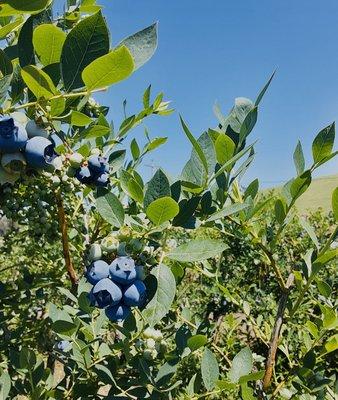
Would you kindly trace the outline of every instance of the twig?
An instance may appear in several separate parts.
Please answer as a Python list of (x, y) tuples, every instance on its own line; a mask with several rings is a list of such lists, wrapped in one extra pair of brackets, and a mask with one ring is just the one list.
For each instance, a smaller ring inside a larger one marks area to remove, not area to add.
[(272, 375), (275, 362), (278, 345), (279, 340), (284, 318), (284, 314), (286, 307), (289, 293), (290, 289), (293, 284), (294, 280), (294, 275), (291, 273), (288, 278), (285, 287), (286, 291), (283, 291), (281, 298), (279, 302), (278, 310), (274, 327), (271, 336), (268, 356), (266, 364), (265, 373), (263, 380), (263, 389), (266, 390), (270, 385)]
[(68, 236), (68, 231), (67, 220), (63, 204), (62, 196), (58, 189), (56, 192), (56, 203), (58, 212), (59, 222), (60, 231), (61, 231), (63, 251), (66, 268), (73, 287), (77, 285), (78, 279), (75, 271), (73, 265), (70, 254)]

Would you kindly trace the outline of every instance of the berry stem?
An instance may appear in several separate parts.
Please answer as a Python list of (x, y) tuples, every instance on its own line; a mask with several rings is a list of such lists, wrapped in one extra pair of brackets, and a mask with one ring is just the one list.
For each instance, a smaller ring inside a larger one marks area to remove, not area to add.
[(289, 276), (285, 286), (285, 291), (283, 292), (279, 302), (278, 310), (276, 318), (274, 327), (272, 332), (270, 341), (268, 357), (266, 362), (265, 373), (263, 380), (263, 390), (267, 390), (269, 388), (272, 376), (275, 363), (276, 355), (281, 331), (284, 320), (284, 315), (288, 299), (289, 293), (294, 281), (294, 275), (291, 273)]
[(67, 220), (63, 204), (63, 202), (60, 190), (56, 190), (56, 202), (58, 213), (59, 221), (59, 225), (61, 233), (64, 258), (68, 274), (73, 287), (77, 286), (78, 279), (75, 271), (73, 265), (70, 254), (69, 244), (68, 237), (68, 227)]
[[(85, 91), (75, 92), (63, 94), (58, 94), (48, 98), (49, 101), (58, 99), (63, 98), (65, 99), (70, 98), (74, 98), (84, 96), (89, 96), (93, 93), (98, 92), (105, 91), (108, 89), (106, 88), (100, 88), (102, 89), (97, 89), (90, 91)], [(25, 108), (36, 105), (40, 102), (36, 101), (33, 101), (16, 106), (12, 106), (2, 111), (3, 114), (6, 114)]]

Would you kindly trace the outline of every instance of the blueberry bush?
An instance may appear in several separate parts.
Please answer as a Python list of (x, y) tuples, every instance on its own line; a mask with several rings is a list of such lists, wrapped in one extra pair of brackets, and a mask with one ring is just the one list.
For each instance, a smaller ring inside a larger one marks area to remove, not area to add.
[(295, 202), (309, 187), (315, 170), (334, 157), (335, 124), (330, 124), (316, 135), (313, 142), (311, 159), (307, 164), (300, 141), (294, 151), (295, 174), (280, 191), (261, 192), (257, 178), (243, 188), (241, 181), (255, 156), (255, 143), (249, 139), (256, 123), (260, 103), (272, 80), (272, 76), (254, 101), (238, 97), (227, 116), (216, 106), (214, 111), (218, 121), (196, 138), (181, 116), (182, 131), (193, 148), (179, 178), (173, 181), (160, 167), (146, 184), (138, 171), (145, 157), (167, 141), (167, 137), (151, 137), (145, 128), (145, 144), (138, 138), (125, 139), (150, 116), (169, 116), (172, 112), (162, 93), (153, 98), (150, 85), (143, 94), (141, 109), (130, 114), (124, 100), (122, 121), (118, 124), (109, 121), (109, 107), (98, 103), (95, 94), (126, 79), (151, 58), (157, 47), (157, 25), (153, 24), (116, 44), (111, 42), (108, 28), (100, 6), (93, 0), (66, 0), (62, 12), (52, 0), (5, 0), (0, 3), (0, 32), (2, 48), (0, 52), (0, 213), (3, 236), (0, 243), (0, 334), (0, 399), (244, 399), (335, 399), (338, 393), (337, 364), (338, 335), (336, 266), (338, 253), (338, 187), (332, 194), (331, 214), (298, 215)]

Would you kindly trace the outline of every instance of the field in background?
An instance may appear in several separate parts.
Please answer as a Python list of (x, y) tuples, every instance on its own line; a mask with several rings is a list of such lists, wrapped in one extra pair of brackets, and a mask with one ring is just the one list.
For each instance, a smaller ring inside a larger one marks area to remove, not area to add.
[[(331, 202), (333, 190), (338, 186), (338, 174), (335, 175), (329, 175), (314, 179), (311, 184), (309, 189), (297, 200), (296, 205), (300, 213), (304, 214), (310, 211), (314, 211), (321, 207), (326, 213), (332, 210)], [(280, 190), (280, 187), (277, 187), (276, 190)]]

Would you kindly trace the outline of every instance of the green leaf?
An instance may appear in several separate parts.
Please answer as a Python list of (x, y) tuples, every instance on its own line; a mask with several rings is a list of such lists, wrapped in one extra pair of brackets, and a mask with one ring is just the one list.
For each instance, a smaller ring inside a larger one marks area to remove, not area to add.
[(292, 197), (294, 200), (298, 198), (307, 190), (310, 185), (312, 180), (311, 174), (310, 170), (306, 171), (301, 175), (294, 179), (290, 187), (290, 193)]
[[(118, 46), (126, 46), (128, 49), (133, 59), (134, 65), (134, 70), (136, 70), (146, 63), (153, 55), (155, 53), (157, 46), (157, 23), (154, 24), (124, 39)], [(144, 104), (148, 104), (147, 100)]]
[(167, 141), (167, 137), (158, 137), (153, 139), (148, 143), (147, 143), (145, 147), (145, 151), (149, 152), (154, 150), (163, 144)]
[[(75, 110), (72, 110), (70, 120), (70, 124), (75, 126), (82, 127), (87, 125), (91, 123), (92, 121), (92, 119), (88, 116), (87, 115)], [(109, 129), (108, 129), (107, 133), (111, 130)], [(99, 126), (101, 125), (96, 125)]]
[(244, 199), (248, 198), (250, 196), (254, 200), (258, 192), (259, 188), (259, 181), (260, 180), (256, 179), (249, 184), (244, 193)]
[(218, 171), (214, 174), (213, 174), (209, 180), (209, 184), (219, 176), (225, 171), (226, 171), (229, 166), (235, 164), (235, 162), (245, 155), (248, 152), (252, 149), (255, 143), (252, 144), (245, 148), (235, 155), (218, 169)]
[[(205, 168), (199, 156), (193, 147), (190, 158), (185, 165), (181, 174), (181, 180), (185, 182), (185, 190), (194, 191), (193, 186), (200, 188), (195, 192), (200, 192), (206, 184), (205, 182), (207, 177)], [(204, 155), (208, 165), (209, 176), (214, 172), (217, 164), (215, 148), (214, 143), (211, 137), (208, 132), (204, 132), (197, 140), (197, 142)]]
[(202, 261), (216, 256), (223, 252), (227, 247), (225, 243), (219, 240), (211, 239), (196, 239), (185, 243), (179, 246), (169, 253), (167, 257), (174, 260), (182, 262), (191, 262)]
[(134, 138), (131, 143), (130, 146), (132, 156), (134, 160), (137, 160), (139, 158), (140, 154), (140, 149), (137, 142), (135, 138)]
[(336, 187), (333, 192), (332, 195), (332, 209), (334, 218), (338, 223), (338, 187)]
[(42, 64), (46, 66), (52, 64), (57, 63), (60, 61), (62, 49), (64, 43), (66, 39), (66, 34), (59, 28), (52, 24), (43, 24), (36, 27), (33, 32), (33, 42), (34, 48)]
[(43, 97), (47, 99), (57, 94), (57, 91), (50, 77), (43, 71), (32, 65), (24, 67), (21, 71), (21, 75), (26, 85), (30, 89), (37, 99)]
[(218, 220), (237, 213), (249, 207), (249, 204), (245, 203), (236, 203), (224, 207), (223, 209), (211, 215), (205, 222), (209, 222)]
[(332, 288), (331, 287), (327, 282), (320, 280), (317, 281), (317, 286), (320, 294), (325, 297), (328, 298), (329, 298), (332, 292)]
[(173, 274), (170, 269), (165, 264), (160, 264), (153, 269), (151, 273), (156, 279), (157, 283), (157, 287), (156, 292), (154, 296), (143, 311), (142, 313), (148, 324), (152, 327), (159, 323), (164, 316), (169, 312), (171, 305), (175, 297), (176, 291), (176, 285), (175, 278)]
[(122, 46), (115, 50), (114, 50), (107, 54), (96, 59), (85, 68), (82, 73), (82, 78), (88, 90), (92, 90), (107, 87), (120, 81), (125, 79), (130, 76), (134, 69), (133, 60), (129, 51), (125, 46)]
[(201, 197), (199, 196), (193, 196), (189, 199), (183, 199), (179, 202), (179, 206), (180, 210), (178, 214), (174, 219), (172, 223), (174, 227), (175, 226), (179, 226), (187, 228), (192, 227), (193, 224), (194, 226), (195, 221), (194, 214), (198, 206), (201, 199)]
[[(222, 165), (228, 161), (233, 157), (234, 153), (236, 147), (235, 144), (231, 138), (225, 134), (222, 133), (218, 135), (218, 136), (215, 143), (215, 148), (217, 160), (218, 163)], [(230, 170), (231, 169), (231, 165), (229, 165)]]
[(106, 195), (98, 197), (96, 200), (96, 204), (97, 210), (104, 220), (111, 224), (113, 226), (120, 227), (123, 225), (125, 216), (123, 207), (121, 203), (117, 197), (112, 193), (107, 193)]
[(122, 189), (122, 190), (134, 200), (140, 203), (142, 203), (144, 198), (143, 189), (138, 182), (131, 174), (126, 171), (121, 171), (120, 181)]
[(13, 32), (23, 23), (23, 19), (22, 16), (20, 16), (12, 22), (5, 25), (0, 28), (0, 39), (2, 40), (6, 38), (9, 34)]
[(301, 175), (304, 171), (305, 167), (305, 160), (301, 143), (299, 140), (298, 142), (294, 152), (293, 156), (295, 167), (296, 167), (297, 175)]
[(203, 166), (204, 170), (204, 180), (205, 184), (206, 184), (208, 177), (208, 163), (204, 153), (201, 147), (198, 142), (195, 138), (191, 133), (189, 129), (183, 120), (180, 116), (181, 123), (184, 131), (187, 137), (191, 143), (199, 158)]
[(30, 1), (24, 0), (5, 0), (1, 2), (0, 9), (0, 17), (21, 14), (34, 14), (38, 13), (47, 8), (51, 1), (52, 0), (28, 0)]
[(281, 199), (277, 199), (274, 206), (274, 210), (276, 219), (279, 224), (282, 224), (284, 221), (286, 217), (286, 206), (285, 202)]
[(250, 374), (253, 364), (253, 359), (251, 350), (247, 347), (245, 347), (235, 356), (232, 362), (231, 368), (228, 374), (228, 376), (229, 380), (233, 383), (235, 383), (239, 382), (240, 378), (243, 376)]
[(320, 246), (315, 232), (313, 228), (309, 223), (308, 220), (302, 217), (301, 216), (299, 220), (302, 226), (308, 234), (314, 244), (315, 244), (317, 248), (318, 250)]
[(255, 106), (258, 106), (266, 92), (274, 76), (276, 71), (275, 70), (261, 91), (257, 97), (256, 101), (255, 102)]
[(62, 77), (66, 90), (68, 91), (85, 86), (81, 76), (82, 72), (90, 63), (109, 52), (109, 33), (104, 19), (100, 11), (97, 13), (82, 20), (68, 34), (62, 50), (61, 59), (61, 69)]
[(4, 51), (1, 48), (0, 51), (0, 71), (3, 76), (10, 75), (13, 73), (13, 66), (11, 61)]
[(331, 124), (319, 132), (319, 133), (315, 138), (312, 145), (312, 151), (314, 163), (318, 163), (331, 154), (332, 152), (335, 136), (335, 123)]
[(201, 364), (201, 372), (204, 385), (207, 390), (210, 391), (215, 387), (215, 384), (219, 377), (219, 368), (217, 360), (215, 356), (212, 351), (207, 348), (206, 347), (203, 353)]
[(11, 386), (11, 380), (10, 376), (7, 372), (3, 372), (0, 377), (0, 399), (2, 400), (6, 400), (8, 397), (10, 392)]
[(249, 112), (255, 107), (252, 101), (246, 98), (241, 97), (235, 99), (235, 104), (227, 117), (220, 121), (222, 126), (222, 130), (226, 132), (230, 126), (233, 131), (237, 133), (240, 133), (241, 128), (244, 121)]
[(93, 139), (105, 136), (106, 135), (110, 132), (110, 128), (105, 126), (97, 125), (93, 125), (95, 126), (90, 127), (87, 129), (82, 133), (86, 139)]
[(63, 335), (70, 336), (76, 331), (77, 327), (74, 323), (66, 320), (57, 320), (52, 324), (52, 328), (55, 332)]
[(203, 346), (208, 342), (208, 338), (204, 335), (200, 334), (192, 336), (189, 339), (188, 337), (187, 344), (188, 346), (192, 352), (198, 349)]
[(144, 205), (145, 209), (155, 200), (162, 197), (171, 196), (169, 181), (165, 173), (159, 168), (154, 175), (148, 183), (144, 198)]
[(118, 171), (123, 165), (126, 153), (126, 150), (118, 150), (110, 154), (109, 159), (109, 163), (114, 172)]
[(250, 134), (254, 127), (257, 121), (257, 117), (258, 113), (257, 107), (254, 107), (254, 108), (250, 110), (248, 114), (246, 116), (241, 126), (240, 131), (239, 137), (240, 139), (240, 143), (242, 143), (249, 134)]
[(149, 219), (157, 226), (161, 224), (174, 218), (179, 212), (179, 207), (176, 201), (170, 197), (166, 196), (167, 197), (162, 197), (150, 203), (146, 210), (146, 213)]
[(35, 64), (35, 58), (33, 45), (32, 41), (33, 35), (33, 29), (35, 18), (32, 16), (26, 20), (21, 29), (19, 33), (18, 42), (17, 47), (18, 45), (18, 55), (21, 68), (27, 65)]

